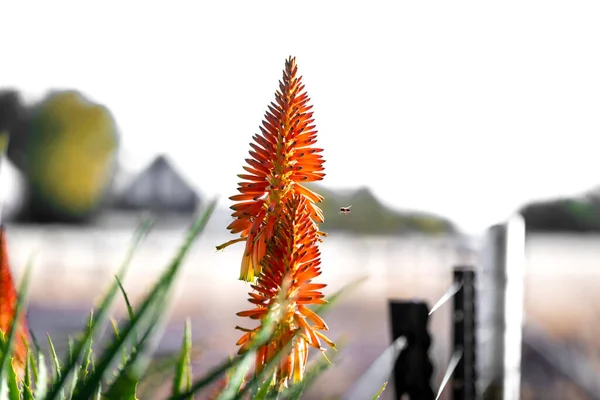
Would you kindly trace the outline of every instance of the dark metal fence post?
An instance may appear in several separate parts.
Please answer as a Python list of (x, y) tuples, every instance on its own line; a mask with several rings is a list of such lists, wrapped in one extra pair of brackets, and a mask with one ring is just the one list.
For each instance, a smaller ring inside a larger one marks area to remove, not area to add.
[(472, 267), (462, 266), (454, 267), (453, 278), (455, 283), (461, 284), (460, 288), (453, 298), (453, 355), (456, 351), (460, 351), (462, 355), (454, 372), (452, 380), (452, 395), (454, 400), (475, 400), (476, 396), (476, 379), (475, 352), (476, 345), (475, 330), (475, 272)]
[(412, 400), (434, 400), (434, 395), (431, 385), (431, 379), (433, 372), (433, 366), (428, 354), (431, 342), (431, 338), (427, 329), (429, 314), (429, 309), (426, 303), (422, 302), (402, 301), (390, 301), (391, 326), (392, 330), (392, 342), (402, 336), (408, 341), (396, 360), (394, 368), (394, 381), (396, 398), (400, 400), (405, 393)]

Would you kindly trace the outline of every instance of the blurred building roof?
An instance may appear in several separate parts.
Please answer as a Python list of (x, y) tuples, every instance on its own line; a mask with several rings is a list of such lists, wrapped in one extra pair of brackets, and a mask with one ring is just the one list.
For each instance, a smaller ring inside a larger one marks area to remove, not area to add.
[(202, 202), (199, 195), (182, 177), (164, 155), (160, 155), (145, 169), (140, 172), (116, 197), (113, 203), (113, 208), (125, 210), (146, 210), (155, 213), (195, 213)]

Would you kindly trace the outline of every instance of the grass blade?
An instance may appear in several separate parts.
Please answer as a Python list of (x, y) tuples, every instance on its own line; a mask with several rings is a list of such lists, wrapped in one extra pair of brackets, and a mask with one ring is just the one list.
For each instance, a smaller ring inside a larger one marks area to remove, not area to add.
[(105, 397), (112, 399), (115, 398), (126, 400), (137, 400), (137, 387), (144, 371), (138, 371), (136, 367), (136, 363), (140, 354), (145, 350), (147, 340), (152, 336), (153, 330), (151, 325), (145, 332), (142, 337), (132, 349), (132, 352), (126, 363), (122, 365), (118, 376), (105, 393)]
[(172, 395), (168, 400), (186, 400), (195, 393), (213, 382), (226, 371), (240, 363), (242, 357), (237, 357), (227, 361), (216, 367), (210, 372), (200, 379), (192, 384), (190, 390), (180, 393), (176, 395)]
[(50, 335), (47, 332), (47, 338), (49, 345), (50, 351), (53, 358), (54, 368), (55, 372), (54, 376), (54, 380), (57, 380), (61, 375), (61, 370), (60, 363), (57, 356), (55, 348), (51, 339)]
[[(258, 376), (255, 375), (237, 395), (234, 399), (242, 399), (248, 393), (258, 389), (254, 397), (257, 398), (266, 398), (268, 397), (271, 386), (266, 379), (274, 370), (283, 354), (290, 351), (291, 343), (283, 349), (279, 351)], [(318, 375), (322, 371), (330, 367), (330, 361), (325, 358), (312, 369), (308, 371), (303, 381), (297, 384), (291, 386), (285, 391), (290, 396), (295, 396), (299, 397)], [(353, 281), (346, 285), (329, 297), (327, 303), (314, 308), (315, 312), (320, 315), (326, 312), (341, 298), (350, 292), (355, 289), (367, 279), (366, 276)], [(289, 397), (283, 396), (287, 399)]]
[(354, 290), (369, 278), (365, 276), (354, 280), (349, 283), (345, 285), (340, 289), (331, 295), (327, 297), (327, 303), (319, 305), (313, 308), (313, 311), (320, 315), (321, 315), (329, 311), (333, 305), (337, 303), (341, 298), (347, 295)]
[[(76, 373), (72, 373), (74, 374), (69, 374), (63, 375), (66, 380), (69, 376), (72, 376), (70, 389), (69, 393), (70, 393), (69, 399), (71, 399), (78, 381), (78, 374)], [(73, 338), (69, 335), (68, 340), (68, 355), (70, 362), (77, 362), (75, 361), (74, 360), (74, 355), (73, 350), (74, 342)]]
[[(49, 334), (47, 332), (47, 337), (52, 358), (53, 358), (54, 369), (53, 382), (57, 382), (61, 377), (61, 368), (59, 359), (58, 359), (54, 345)], [(66, 397), (64, 393), (64, 389), (61, 388), (58, 394), (60, 400), (65, 400)], [(44, 399), (47, 394), (47, 389), (44, 397), (38, 397)]]
[[(132, 353), (113, 386), (109, 395), (114, 394), (113, 398), (121, 398), (124, 394), (133, 400), (132, 393), (136, 396), (142, 379), (148, 380), (148, 369), (152, 363), (152, 358), (149, 354), (153, 352), (158, 344), (157, 338), (162, 334), (166, 325), (167, 317), (165, 311), (168, 303), (166, 300), (169, 294), (167, 290), (162, 297), (157, 297), (154, 301), (154, 308), (150, 325), (143, 334), (142, 338), (132, 349)], [(164, 376), (159, 378), (163, 382), (165, 382)], [(175, 360), (172, 365), (176, 365)], [(124, 393), (119, 393), (124, 390)]]
[[(112, 317), (111, 316), (110, 321), (113, 329), (113, 333), (116, 340), (120, 340), (120, 335), (117, 321)], [(124, 345), (122, 349), (121, 366), (125, 366), (127, 362), (128, 358), (127, 349)]]
[(92, 335), (93, 323), (93, 309), (90, 314), (87, 327), (87, 331), (86, 333), (89, 338), (87, 342), (87, 346), (83, 360), (83, 362), (80, 367), (78, 380), (83, 381), (87, 380), (88, 370), (91, 360), (93, 339)]
[(29, 386), (25, 385), (23, 387), (22, 396), (20, 400), (35, 400), (33, 396), (33, 392), (31, 388)]
[[(115, 282), (110, 286), (99, 307), (96, 313), (97, 317), (92, 323), (91, 327), (81, 339), (76, 344), (72, 354), (64, 364), (66, 366), (58, 380), (54, 384), (47, 395), (45, 400), (54, 400), (58, 397), (62, 397), (60, 394), (69, 376), (76, 371), (78, 361), (82, 356), (85, 349), (88, 345), (88, 343), (96, 333), (102, 329), (108, 318), (108, 313), (116, 295), (119, 285)], [(125, 259), (119, 270), (117, 275), (122, 278), (126, 273), (135, 252), (149, 231), (152, 223), (152, 219), (145, 219), (138, 228), (134, 236), (133, 242), (128, 251)], [(76, 374), (73, 381), (76, 382)]]
[(176, 368), (176, 372), (173, 383), (173, 389), (172, 394), (176, 395), (185, 390), (190, 390), (192, 381), (191, 374), (191, 322), (189, 318), (185, 321), (185, 327), (181, 354)]
[[(219, 400), (232, 398), (237, 399), (242, 399), (249, 393), (258, 391), (254, 394), (255, 398), (268, 397), (270, 388), (267, 377), (272, 374), (279, 363), (280, 358), (285, 354), (289, 353), (291, 349), (292, 341), (287, 346), (280, 350), (258, 375), (255, 375), (238, 393), (238, 389), (242, 382), (244, 375), (240, 373), (231, 379), (229, 386), (221, 393)], [(327, 304), (315, 308), (315, 312), (322, 314), (332, 306), (344, 295), (355, 288), (365, 280), (365, 278), (360, 278), (345, 286), (330, 297)], [(306, 378), (302, 382), (295, 385), (296, 388), (294, 392), (287, 390), (292, 394), (301, 395), (302, 391), (312, 382), (311, 373), (307, 372)], [(318, 371), (312, 373), (317, 373), (324, 369), (329, 367), (329, 361), (324, 357), (323, 364), (317, 363)], [(237, 362), (243, 366), (254, 354), (246, 354), (247, 358), (243, 358)], [(282, 298), (277, 301), (282, 305), (286, 300)], [(285, 306), (280, 305), (279, 309), (285, 309)]]
[[(148, 398), (160, 388), (163, 382), (171, 379), (172, 371), (176, 369), (179, 361), (179, 355), (175, 354), (166, 356), (159, 357), (156, 355), (151, 359), (143, 379), (138, 386), (138, 393), (143, 399)], [(192, 359), (194, 356), (194, 349), (192, 349)]]
[[(245, 386), (243, 389), (236, 392), (235, 399), (243, 399), (246, 394), (258, 389), (257, 393), (252, 398), (265, 398), (269, 392), (271, 386), (270, 381), (276, 369), (280, 362), (281, 357), (285, 354), (289, 354), (292, 350), (292, 346), (296, 337), (300, 336), (300, 329), (289, 343), (276, 353), (259, 374), (255, 374), (249, 382)], [(264, 395), (265, 397), (259, 397)]]
[[(99, 384), (93, 398), (93, 400), (101, 400), (102, 394), (102, 384)], [(91, 360), (91, 365), (92, 371), (93, 373), (96, 369), (95, 368), (95, 359), (93, 356)]]
[[(140, 311), (128, 325), (121, 332), (120, 338), (114, 341), (102, 354), (95, 370), (87, 381), (78, 386), (73, 399), (87, 399), (91, 397), (102, 380), (117, 355), (132, 339), (141, 322), (146, 320), (147, 314), (151, 311), (154, 304), (154, 299), (162, 299), (163, 297), (155, 292), (153, 292), (152, 298), (147, 300), (140, 308)], [(134, 352), (128, 359), (128, 363), (123, 368), (132, 363), (133, 358), (138, 352)], [(151, 331), (148, 328), (148, 333)], [(143, 340), (147, 339), (144, 336)]]
[(115, 276), (118, 285), (120, 289), (126, 303), (126, 305), (130, 321), (134, 319), (134, 313), (126, 292), (123, 286), (121, 281), (118, 276)]
[(20, 400), (21, 394), (19, 387), (17, 374), (12, 365), (13, 358), (12, 356), (9, 362), (8, 375), (8, 400)]
[(247, 357), (251, 357), (256, 350), (270, 340), (279, 320), (281, 319), (281, 314), (285, 307), (272, 307), (262, 324), (261, 328), (257, 332), (246, 353), (229, 360), (216, 367), (210, 372), (192, 384), (191, 388), (186, 392), (171, 396), (168, 400), (185, 400), (201, 389), (207, 386), (216, 380), (225, 372), (240, 365)]
[(316, 379), (320, 374), (326, 370), (331, 367), (332, 363), (327, 358), (323, 357), (313, 365), (307, 370), (304, 377), (302, 381), (298, 383), (292, 385), (281, 393), (282, 398), (287, 399), (300, 399), (305, 390), (313, 384)]
[(32, 352), (28, 351), (26, 359), (25, 370), (23, 382), (23, 400), (33, 400), (33, 394), (31, 391), (32, 383), (31, 379), (32, 371)]
[(269, 380), (265, 380), (263, 383), (256, 392), (251, 394), (251, 397), (256, 400), (264, 400), (270, 397), (272, 388), (272, 382)]
[[(225, 388), (219, 396), (217, 400), (236, 399), (242, 399), (249, 392), (254, 390), (260, 382), (265, 380), (270, 375), (272, 375), (282, 355), (291, 350), (295, 337), (293, 337), (288, 344), (278, 351), (271, 360), (259, 374), (255, 374), (251, 381), (246, 384), (244, 388), (240, 390), (248, 370), (255, 355), (256, 348), (252, 348), (252, 350), (242, 355), (242, 359), (233, 372), (229, 381), (229, 385)], [(290, 299), (285, 296), (288, 291), (282, 288), (278, 297), (271, 307), (270, 313), (274, 327), (279, 325), (279, 322), (284, 315), (283, 313), (288, 309)], [(272, 335), (270, 335), (264, 339), (270, 340)], [(300, 331), (295, 332), (298, 336)]]
[(374, 396), (373, 396), (372, 400), (376, 400), (380, 398), (381, 394), (382, 394), (386, 387), (388, 382), (386, 381)]
[(177, 255), (169, 267), (163, 274), (153, 288), (145, 298), (142, 303), (137, 314), (134, 318), (121, 332), (121, 336), (120, 340), (114, 342), (105, 350), (97, 364), (96, 370), (90, 377), (87, 383), (80, 387), (78, 392), (73, 399), (87, 400), (93, 395), (94, 390), (101, 381), (107, 370), (112, 363), (116, 355), (121, 349), (123, 345), (131, 339), (134, 334), (136, 329), (145, 318), (152, 311), (155, 304), (163, 303), (170, 289), (186, 255), (197, 238), (203, 231), (216, 205), (216, 201), (212, 200), (201, 217), (197, 219), (188, 232), (187, 237)]
[(34, 348), (36, 349), (35, 353), (31, 349), (29, 343), (27, 343), (28, 355), (29, 360), (30, 358), (30, 366), (34, 381), (37, 381), (38, 373), (38, 368), (36, 362), (36, 358), (35, 354), (39, 355), (40, 351), (39, 346), (35, 337), (35, 336), (31, 335), (32, 331), (33, 330), (29, 329), (31, 340), (34, 344)]
[(48, 379), (48, 374), (43, 354), (40, 352), (38, 352), (38, 359), (37, 363), (38, 369), (38, 373), (36, 378), (35, 389), (35, 399), (41, 399), (45, 397), (47, 392)]
[[(291, 341), (290, 344), (279, 351), (267, 365), (263, 369), (260, 374), (255, 374), (249, 382), (240, 390), (239, 386), (235, 388), (235, 392), (226, 393), (232, 397), (223, 397), (223, 399), (228, 398), (243, 399), (246, 394), (256, 391), (252, 396), (253, 399), (265, 399), (272, 388), (272, 379), (275, 369), (279, 364), (279, 360), (283, 354), (290, 351), (291, 347)], [(251, 362), (252, 358), (248, 361)], [(245, 368), (247, 369), (249, 365)]]
[(7, 398), (8, 388), (6, 377), (3, 377), (0, 381), (0, 399), (5, 399)]
[[(217, 398), (217, 400), (227, 400), (237, 398), (241, 396), (243, 392), (240, 389), (243, 383), (255, 355), (254, 351), (242, 355), (242, 358), (238, 364), (233, 367), (229, 383), (225, 389), (221, 392)], [(245, 389), (249, 388), (246, 384)]]
[(406, 348), (407, 342), (406, 337), (399, 337), (378, 356), (361, 376), (356, 379), (347, 391), (344, 397), (351, 399), (361, 399), (370, 397), (372, 393), (378, 389), (380, 383), (386, 381), (392, 372), (400, 353)]
[(152, 345), (152, 339), (158, 336), (162, 331), (165, 324), (166, 318), (165, 310), (168, 303), (166, 299), (168, 292), (167, 290), (162, 296), (157, 296), (152, 299), (154, 308), (150, 320), (149, 326), (144, 333), (141, 339), (132, 348), (132, 354), (123, 365), (117, 378), (111, 385), (104, 397), (128, 400), (137, 400), (137, 389), (139, 382), (145, 375), (148, 365), (150, 364), (149, 349)]

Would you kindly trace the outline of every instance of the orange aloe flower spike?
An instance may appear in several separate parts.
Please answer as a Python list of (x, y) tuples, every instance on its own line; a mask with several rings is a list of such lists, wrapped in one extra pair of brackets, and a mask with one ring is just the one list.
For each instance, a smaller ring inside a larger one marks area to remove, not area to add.
[[(274, 336), (270, 342), (257, 350), (255, 371), (259, 372), (274, 356), (279, 351), (292, 341), (292, 351), (288, 354), (284, 354), (275, 375), (275, 381), (284, 385), (290, 380), (297, 382), (302, 380), (306, 364), (309, 346), (322, 351), (321, 340), (335, 349), (333, 342), (320, 332), (328, 329), (326, 323), (315, 313), (306, 307), (310, 304), (325, 304), (321, 290), (327, 285), (312, 282), (321, 274), (320, 268), (319, 233), (311, 218), (310, 200), (296, 193), (289, 198), (279, 218), (272, 240), (268, 243), (263, 262), (263, 269), (253, 287), (254, 292), (250, 293), (249, 302), (255, 307), (236, 315), (261, 320), (267, 315), (269, 307), (276, 305), (282, 290), (287, 301), (283, 316), (276, 327)], [(245, 331), (236, 344), (240, 346), (239, 353), (244, 353), (259, 327), (253, 330), (239, 329)]]
[(275, 222), (292, 195), (296, 194), (306, 198), (311, 219), (316, 223), (323, 222), (323, 212), (314, 204), (322, 201), (322, 197), (302, 185), (302, 183), (321, 180), (324, 176), (322, 149), (314, 147), (317, 135), (308, 95), (304, 90), (301, 77), (297, 76), (297, 67), (295, 58), (291, 57), (286, 61), (282, 79), (279, 84), (279, 89), (275, 94), (275, 101), (269, 105), (260, 129), (261, 133), (253, 136), (254, 143), (250, 143), (250, 158), (246, 159), (248, 165), (243, 167), (247, 174), (238, 175), (243, 181), (238, 184), (238, 194), (229, 198), (236, 203), (232, 207), (234, 220), (228, 227), (232, 234), (240, 233), (240, 239), (228, 242), (216, 247), (220, 249), (239, 241), (245, 241), (246, 244), (241, 265), (240, 280), (253, 281), (262, 269), (261, 263), (275, 228)]
[[(14, 322), (18, 296), (14, 284), (9, 263), (5, 229), (4, 226), (0, 226), (0, 330), (7, 336)], [(14, 356), (13, 366), (18, 375), (23, 376), (27, 355), (29, 335), (27, 322), (24, 313), (21, 317), (17, 324), (16, 339), (13, 349), (15, 358)]]

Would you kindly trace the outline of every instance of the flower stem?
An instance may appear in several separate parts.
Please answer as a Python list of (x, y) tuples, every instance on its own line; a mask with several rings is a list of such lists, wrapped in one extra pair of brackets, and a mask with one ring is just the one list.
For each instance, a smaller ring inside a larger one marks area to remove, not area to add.
[(234, 239), (222, 244), (218, 246), (216, 246), (216, 249), (217, 251), (222, 250), (227, 247), (233, 244), (247, 240), (246, 239), (246, 237), (242, 237), (240, 238)]

